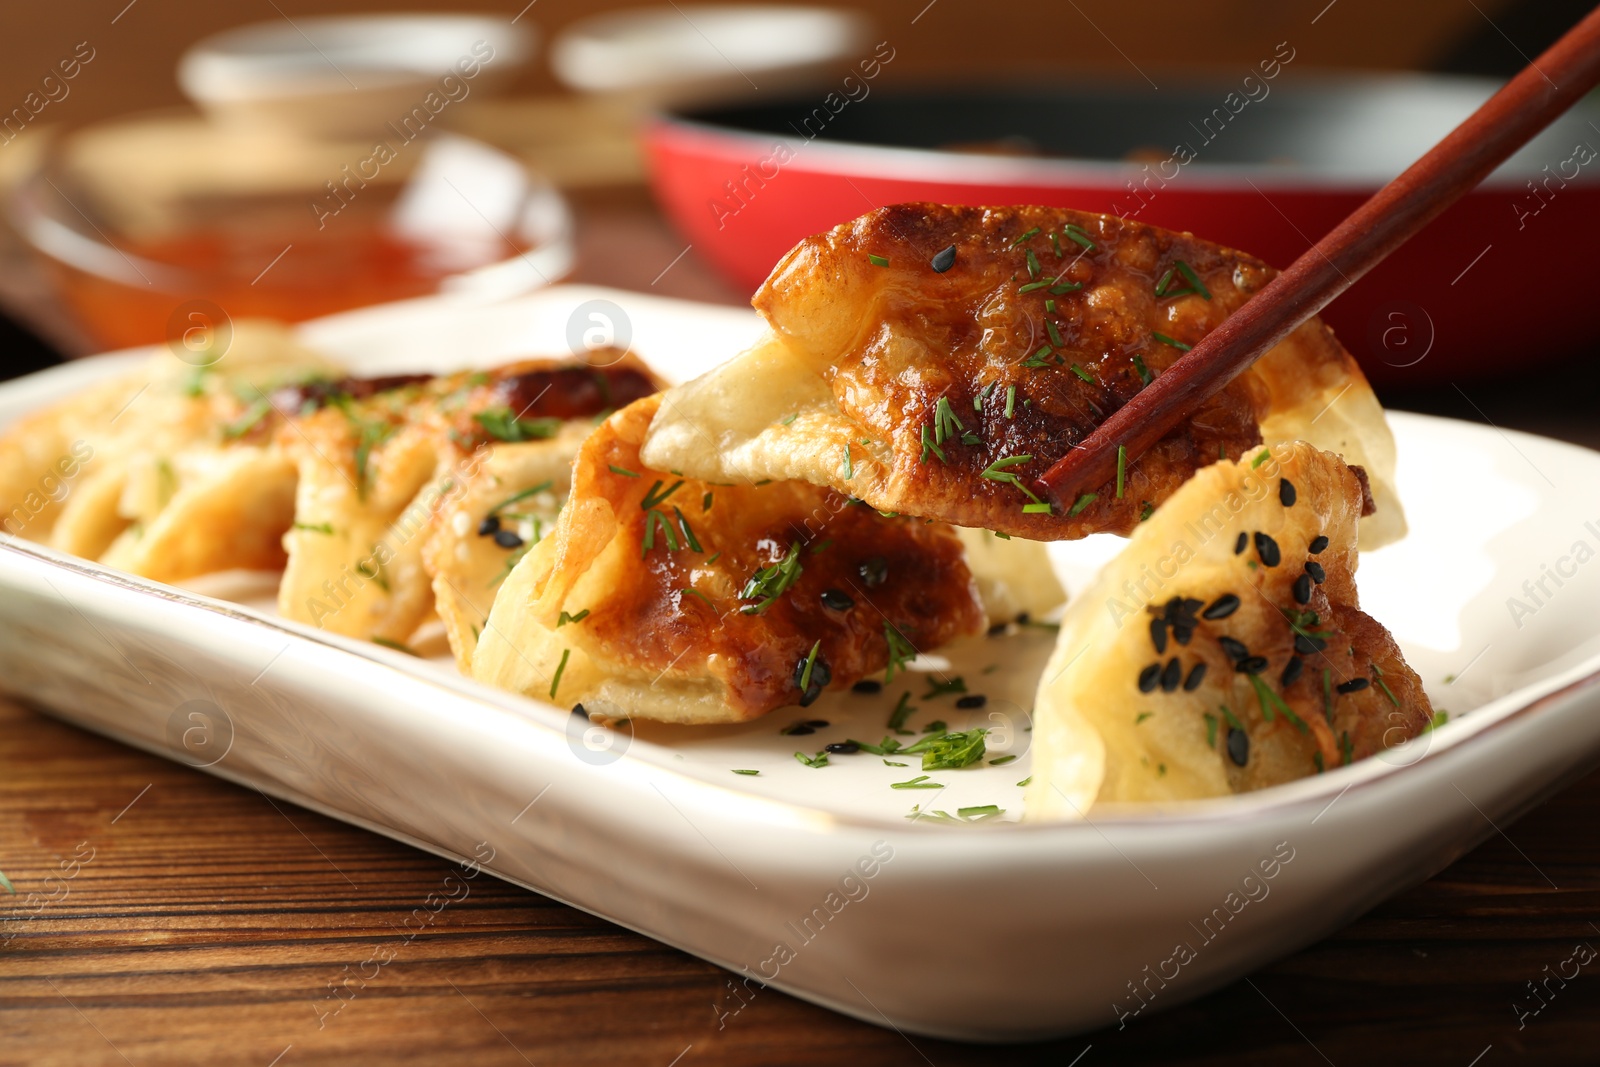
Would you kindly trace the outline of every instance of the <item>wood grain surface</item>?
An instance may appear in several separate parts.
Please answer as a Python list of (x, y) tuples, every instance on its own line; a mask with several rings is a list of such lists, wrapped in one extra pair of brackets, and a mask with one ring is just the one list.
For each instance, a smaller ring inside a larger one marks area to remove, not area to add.
[[(1201, 1000), (1115, 1028), (1047, 1045), (990, 1048), (926, 1040), (845, 1018), (768, 989), (720, 1025), (719, 1016), (737, 1006), (722, 970), (576, 910), (481, 874), (425, 924), (413, 915), (458, 867), (404, 846), (97, 737), (0, 698), (0, 864), (18, 892), (0, 896), (0, 1065), (319, 1064), (603, 1064), (694, 1067), (709, 1064), (1206, 1064), (1590, 1064), (1600, 1061), (1600, 962), (1562, 984), (1578, 945), (1600, 946), (1600, 772), (1586, 776), (1516, 822), (1483, 827), (1486, 843), (1423, 885), (1390, 901), (1330, 938)], [(736, 300), (690, 254), (660, 276), (683, 248), (636, 192), (581, 202), (581, 277), (670, 294)], [(1496, 422), (1599, 445), (1600, 361), (1587, 358), (1562, 369), (1559, 390), (1544, 379), (1386, 397), (1398, 406)]]

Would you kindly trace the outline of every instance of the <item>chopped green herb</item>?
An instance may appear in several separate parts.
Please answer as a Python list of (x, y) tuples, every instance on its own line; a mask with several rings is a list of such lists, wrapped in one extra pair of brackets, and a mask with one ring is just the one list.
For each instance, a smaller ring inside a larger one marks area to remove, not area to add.
[(886, 669), (885, 682), (892, 681), (897, 669), (903, 673), (907, 670), (907, 666), (916, 656), (916, 650), (896, 626), (886, 620), (882, 626), (888, 648), (888, 661)]
[(989, 760), (988, 763), (991, 766), (1000, 766), (1015, 761), (1018, 757), (1014, 754), (1007, 754)]
[(934, 416), (935, 430), (935, 442), (941, 444), (948, 438), (952, 437), (965, 430), (965, 426), (955, 414), (953, 409), (946, 397), (940, 397), (936, 403)]
[(798, 416), (798, 413), (792, 413), (781, 420), (781, 424), (785, 426), (791, 425), (795, 421)]
[(1348, 731), (1341, 733), (1340, 746), (1343, 765), (1350, 765), (1353, 761), (1353, 744), (1350, 739)]
[(1011, 247), (1016, 248), (1037, 235), (1042, 232), (1040, 227), (1035, 226), (1029, 229), (1012, 240)]
[(904, 730), (905, 723), (910, 715), (916, 710), (916, 706), (910, 703), (910, 691), (905, 691), (901, 696), (888, 721), (888, 727), (897, 732), (909, 732)]
[(783, 558), (757, 570), (741, 591), (740, 598), (746, 600), (759, 600), (756, 604), (741, 606), (742, 614), (761, 614), (797, 581), (803, 571), (799, 542), (793, 542)]
[(590, 615), (590, 609), (585, 608), (574, 614), (570, 614), (564, 610), (559, 613), (557, 628), (570, 623), (577, 624)]
[(420, 656), (417, 652), (402, 642), (389, 638), (381, 636), (375, 636), (371, 640), (376, 644), (413, 656)]
[(655, 533), (659, 529), (665, 539), (668, 551), (678, 551), (680, 547), (676, 534), (664, 513), (658, 510), (652, 509), (646, 513), (645, 529), (642, 541), (641, 558), (655, 548)]
[(1091, 492), (1080, 495), (1071, 508), (1068, 513), (1068, 517), (1074, 517), (1078, 515), (1083, 511), (1098, 498), (1096, 493)]
[(986, 817), (993, 817), (1003, 814), (1004, 810), (993, 803), (985, 805), (971, 806), (958, 808), (957, 815), (964, 819), (980, 819)]
[(1203, 714), (1203, 718), (1206, 724), (1208, 747), (1215, 749), (1216, 745), (1218, 722), (1217, 717), (1207, 712)]
[(698, 590), (692, 587), (683, 587), (680, 591), (683, 595), (696, 597), (714, 609), (716, 607), (709, 598)]
[(1140, 378), (1143, 385), (1147, 386), (1153, 381), (1154, 376), (1148, 368), (1140, 355), (1136, 354), (1133, 357), (1133, 365)]
[(1063, 283), (1052, 286), (1049, 290), (1052, 295), (1062, 295), (1066, 293), (1078, 291), (1083, 288), (1083, 283)]
[(1152, 332), (1153, 339), (1159, 342), (1186, 352), (1191, 350), (1192, 346), (1186, 344), (1160, 332)]
[(1088, 251), (1095, 251), (1097, 246), (1084, 229), (1074, 224), (1069, 223), (1063, 227), (1065, 235)]
[(731, 772), (739, 775), (756, 776), (762, 773), (758, 770), (754, 769), (733, 769)]
[(1152, 516), (1155, 509), (1153, 504), (1147, 501), (1143, 501), (1140, 517), (1141, 522), (1147, 521)]
[(334, 529), (331, 523), (308, 524), (296, 522), (291, 525), (293, 529), (329, 535), (334, 534)]
[(809, 688), (814, 667), (820, 648), (820, 638), (813, 645), (806, 657), (799, 682), (799, 689), (805, 694)]
[(890, 264), (888, 258), (874, 254), (868, 254), (869, 262), (878, 267), (886, 267)]
[(1007, 397), (1004, 412), (1005, 417), (1009, 419), (1013, 417), (1016, 397), (1016, 385), (1009, 385), (1007, 389)]
[(1313, 763), (1317, 773), (1320, 774), (1325, 773), (1324, 760), (1321, 751), (1313, 752)]
[(1255, 673), (1246, 674), (1256, 692), (1263, 717), (1269, 723), (1274, 720), (1273, 709), (1279, 711), (1303, 734), (1309, 734), (1309, 727), (1270, 686), (1265, 680)]
[(1094, 384), (1096, 381), (1095, 377), (1078, 363), (1075, 362), (1070, 365), (1073, 373), (1082, 380), (1089, 383)]
[(713, 502), (713, 493), (709, 491), (704, 494), (702, 502), (702, 510), (708, 512)]
[(801, 763), (809, 767), (815, 768), (819, 768), (828, 766), (828, 756), (825, 750), (817, 752), (815, 756), (809, 758), (797, 750), (794, 754), (794, 758)]
[(1448, 720), (1450, 712), (1440, 709), (1435, 711), (1427, 724), (1423, 727), (1423, 732), (1428, 732), (1437, 728), (1445, 724)]
[(638, 473), (616, 465), (612, 464), (607, 466), (611, 472), (620, 476), (635, 478), (641, 477)]
[(1244, 727), (1242, 723), (1226, 705), (1218, 705), (1225, 719), (1231, 727), (1243, 731)]
[(928, 747), (923, 753), (922, 770), (932, 770), (959, 769), (981, 760), (985, 754), (985, 739), (987, 728), (976, 728), (964, 732), (943, 734), (910, 747), (908, 752), (926, 743)]
[(1057, 259), (1063, 258), (1063, 252), (1059, 242), (1058, 235), (1054, 232), (1049, 233), (1049, 239)]
[(262, 420), (273, 408), (269, 400), (262, 398), (253, 403), (250, 407), (238, 420), (223, 427), (221, 432), (224, 439), (235, 439), (242, 436), (259, 424)]
[(922, 727), (921, 732), (925, 734), (931, 733), (944, 734), (948, 729), (948, 724), (942, 720), (933, 720)]
[(1261, 452), (1256, 455), (1252, 461), (1251, 465), (1252, 469), (1258, 468), (1270, 458), (1271, 453), (1269, 448), (1263, 448)]
[(1026, 514), (1048, 514), (1052, 513), (1052, 507), (1050, 503), (1041, 501), (1023, 505), (1022, 512)]
[(899, 767), (903, 768), (908, 766), (908, 764), (892, 761), (885, 758), (882, 761), (885, 766), (895, 767)]
[(931, 781), (928, 775), (921, 775), (905, 782), (891, 783), (890, 787), (896, 789), (920, 789), (943, 788), (943, 784)]
[(491, 439), (506, 442), (523, 442), (553, 437), (561, 428), (562, 420), (553, 417), (517, 418), (509, 408), (485, 409), (474, 414), (473, 419)]
[(721, 552), (719, 551), (706, 559), (704, 563), (708, 566), (715, 563), (720, 558)]
[(1032, 780), (1032, 776), (1031, 775), (1015, 784), (1019, 787), (1025, 787), (1030, 784)]
[(642, 510), (650, 510), (663, 502), (685, 483), (681, 480), (677, 481), (669, 488), (657, 495), (663, 484), (664, 480), (657, 480), (642, 500), (640, 506)]
[(1039, 262), (1034, 252), (1029, 248), (1025, 253), (1025, 258), (1027, 267), (1030, 277), (1037, 278), (1041, 269)]
[(968, 692), (964, 679), (960, 676), (956, 676), (947, 681), (943, 682), (930, 678), (926, 679), (930, 689), (920, 698), (926, 700), (945, 695), (964, 694)]
[(554, 486), (552, 481), (546, 480), (512, 495), (490, 509), (489, 515), (497, 515), (509, 507), (539, 493), (549, 490)]
[(1031, 453), (1009, 457), (1003, 457), (994, 461), (980, 473), (980, 477), (993, 481), (1009, 484), (1019, 489), (1036, 504), (1041, 503), (1040, 498), (1030, 490), (1018, 475), (1010, 471), (1009, 468), (1033, 460)]
[(1064, 347), (1064, 342), (1059, 330), (1053, 320), (1046, 319), (1046, 327), (1048, 335), (1052, 344), (1058, 348)]
[(696, 552), (703, 552), (704, 550), (698, 541), (687, 518), (678, 507), (674, 506), (673, 511), (677, 518), (679, 527), (684, 537), (685, 542), (690, 550)]
[(1400, 703), (1384, 680), (1382, 668), (1374, 662), (1371, 666), (1374, 676), (1374, 682), (1383, 692), (1394, 707), (1399, 707)]
[(1116, 480), (1115, 497), (1120, 500), (1124, 495), (1127, 455), (1126, 445), (1119, 445), (1117, 452)]
[(1136, 716), (1134, 722), (1136, 726), (1153, 716), (1153, 712), (1147, 711), (1143, 711)]
[(549, 692), (550, 700), (555, 700), (559, 685), (561, 679), (570, 656), (570, 649), (563, 649), (561, 658), (553, 677)]
[(936, 456), (943, 463), (949, 462), (937, 440), (930, 437), (929, 427), (925, 424), (920, 429), (921, 452), (919, 462), (926, 462), (930, 452)]
[[(1051, 284), (1051, 280), (1045, 279), (1024, 284), (1020, 286), (1018, 292), (1021, 294), (1031, 293), (1042, 289), (1050, 288)], [(1052, 288), (1052, 292), (1056, 291)]]

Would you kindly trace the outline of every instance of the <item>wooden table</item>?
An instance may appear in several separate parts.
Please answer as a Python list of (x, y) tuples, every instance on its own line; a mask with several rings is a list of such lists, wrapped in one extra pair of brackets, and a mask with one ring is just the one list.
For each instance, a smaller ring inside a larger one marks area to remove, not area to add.
[[(723, 1027), (717, 1017), (733, 1003), (720, 969), (548, 899), (483, 876), (417, 935), (402, 926), (453, 868), (434, 857), (86, 733), (0, 698), (0, 863), (19, 893), (0, 899), (0, 1064), (232, 1064), (289, 1067), (313, 1063), (632, 1064), (692, 1067), (707, 1064), (1295, 1064), (1592, 1064), (1600, 1057), (1600, 979), (1585, 969), (1520, 1028), (1513, 1006), (1534, 1004), (1527, 983), (1541, 981), (1582, 943), (1600, 947), (1600, 772), (1584, 777), (1514, 824), (1484, 825), (1485, 843), (1415, 890), (1390, 901), (1336, 935), (1215, 994), (1136, 1023), (1050, 1044), (996, 1049), (927, 1040), (856, 1022), (768, 989)], [(581, 198), (581, 279), (706, 299), (736, 300), (690, 253), (652, 286), (652, 280), (683, 248), (635, 191)], [(1600, 373), (1591, 360), (1533, 382), (1389, 398), (1399, 406), (1479, 419), (1600, 445)]]

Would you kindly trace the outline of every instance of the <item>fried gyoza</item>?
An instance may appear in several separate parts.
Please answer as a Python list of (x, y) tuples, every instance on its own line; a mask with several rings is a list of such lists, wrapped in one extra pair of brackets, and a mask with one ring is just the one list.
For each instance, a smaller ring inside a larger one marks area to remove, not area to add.
[(643, 464), (638, 450), (660, 401), (653, 396), (612, 415), (583, 445), (574, 469), (572, 495), (553, 532), (532, 549), (502, 584), (473, 659), (473, 674), (486, 683), (585, 709), (596, 718), (631, 717), (683, 723), (732, 722), (757, 717), (785, 704), (808, 703), (824, 689), (847, 687), (870, 671), (901, 667), (912, 654), (982, 628), (983, 608), (959, 538), (947, 525), (883, 516), (839, 493), (798, 482), (728, 485), (683, 477)]
[(1068, 608), (1036, 701), (1027, 813), (1030, 818), (1073, 817), (1095, 803), (1180, 800), (1250, 791), (1334, 768), (1417, 736), (1433, 713), (1419, 680), (1384, 627), (1359, 610), (1355, 581), (1357, 528), (1363, 497), (1358, 479), (1338, 457), (1303, 443), (1289, 443), (1247, 460), (1210, 465), (1170, 498)]
[(432, 526), (423, 549), (423, 563), (431, 578), (436, 610), (446, 626), (447, 637), (461, 671), (470, 674), (473, 651), (502, 582), (521, 558), (551, 530), (570, 490), (572, 464), (582, 443), (594, 429), (589, 420), (572, 420), (552, 439), (523, 443), (499, 443), (477, 453), (453, 492), (433, 511)]
[(776, 268), (753, 300), (773, 334), (746, 353), (671, 393), (645, 444), (644, 456), (651, 465), (714, 480), (797, 479), (851, 493), (877, 508), (1049, 541), (1105, 531), (1127, 533), (1199, 469), (1224, 457), (1236, 459), (1259, 444), (1304, 439), (1366, 469), (1377, 511), (1363, 523), (1363, 546), (1374, 547), (1403, 535), (1404, 519), (1393, 487), (1394, 445), (1380, 407), (1357, 364), (1319, 320), (1304, 325), (1126, 469), (1122, 493), (1111, 481), (1064, 514), (1039, 505), (1027, 485), (1275, 276), (1272, 268), (1238, 251), (1128, 220), (1058, 208), (992, 208), (907, 204), (877, 210), (797, 245)]
[[(344, 635), (406, 642), (433, 605), (433, 582), (422, 559), (435, 514), (449, 507), (477, 465), (488, 461), (482, 450), (507, 446), (550, 452), (554, 465), (571, 457), (574, 447), (565, 429), (576, 419), (586, 432), (594, 415), (655, 391), (657, 384), (638, 360), (620, 358), (604, 368), (552, 361), (519, 361), (487, 371), (466, 371), (442, 377), (312, 382), (274, 401), (283, 409), (299, 412), (277, 431), (277, 442), (298, 470), (294, 525), (284, 538), (289, 560), (279, 592), (279, 611), (287, 617)], [(502, 558), (516, 546), (500, 548)]]
[(77, 460), (71, 475), (65, 475), (57, 503), (41, 508), (25, 496), (12, 503), (14, 532), (50, 543), (53, 547), (157, 580), (176, 581), (224, 568), (277, 569), (285, 558), (278, 540), (292, 513), (293, 470), (263, 445), (263, 429), (273, 421), (266, 397), (280, 383), (336, 369), (326, 359), (296, 344), (284, 329), (274, 324), (241, 322), (234, 326), (231, 345), (209, 364), (191, 365), (166, 352), (154, 356), (145, 367), (16, 423), (0, 439), (0, 499), (12, 501), (14, 481), (40, 477), (31, 464), (52, 453)]

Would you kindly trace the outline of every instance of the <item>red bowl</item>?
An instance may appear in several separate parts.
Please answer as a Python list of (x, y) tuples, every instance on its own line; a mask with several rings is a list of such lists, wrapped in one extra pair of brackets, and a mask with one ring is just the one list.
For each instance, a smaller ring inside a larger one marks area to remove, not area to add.
[[(1259, 76), (1224, 86), (1063, 88), (1044, 91), (970, 90), (820, 99), (660, 116), (648, 125), (645, 140), (656, 196), (689, 241), (733, 283), (753, 290), (796, 241), (885, 204), (915, 200), (976, 204), (1046, 204), (1114, 214), (1196, 234), (1285, 266), (1463, 118), (1497, 88), (1490, 80), (1414, 76), (1274, 83)], [(1598, 339), (1596, 321), (1585, 313), (1597, 280), (1594, 251), (1600, 241), (1600, 104), (1592, 95), (1343, 295), (1324, 315), (1375, 381), (1417, 386), (1500, 373), (1575, 354)]]

